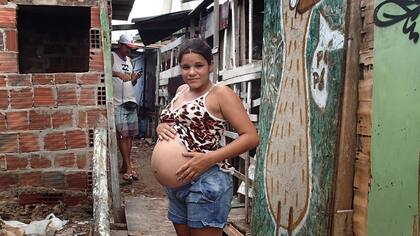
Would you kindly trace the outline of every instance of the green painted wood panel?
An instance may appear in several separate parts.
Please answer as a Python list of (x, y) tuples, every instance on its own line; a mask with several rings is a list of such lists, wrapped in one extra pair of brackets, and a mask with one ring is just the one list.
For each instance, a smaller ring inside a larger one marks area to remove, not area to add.
[(340, 106), (343, 81), (344, 55), (344, 38), (345, 0), (266, 0), (265, 4), (262, 93), (259, 128), (261, 138), (259, 147), (256, 174), (255, 198), (253, 202), (252, 235), (328, 235), (330, 222), (330, 212), (332, 180), (337, 139), (338, 110)]
[[(372, 173), (371, 188), (369, 194), (368, 217), (368, 235), (413, 235), (414, 228), (419, 227), (418, 214), (418, 198), (420, 143), (420, 43), (410, 38), (410, 34), (403, 34), (403, 28), (407, 18), (402, 16), (402, 20), (390, 25), (375, 27), (374, 38), (374, 76), (372, 110), (372, 130), (371, 165)], [(375, 16), (381, 21), (388, 21), (383, 17), (383, 13), (393, 14), (401, 16), (408, 12), (401, 7), (405, 6), (409, 9), (417, 9), (417, 15), (420, 9), (420, 2), (408, 5), (402, 1), (391, 1), (377, 0)], [(414, 19), (407, 22), (408, 27), (417, 21)], [(412, 32), (419, 32), (418, 28)], [(420, 23), (419, 18), (416, 23)]]

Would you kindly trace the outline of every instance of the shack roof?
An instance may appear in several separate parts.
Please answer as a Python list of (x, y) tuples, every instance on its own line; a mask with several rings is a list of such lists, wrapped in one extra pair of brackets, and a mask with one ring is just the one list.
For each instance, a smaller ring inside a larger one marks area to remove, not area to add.
[(112, 0), (112, 19), (115, 20), (128, 20), (129, 15), (132, 9), (134, 2), (134, 0)]

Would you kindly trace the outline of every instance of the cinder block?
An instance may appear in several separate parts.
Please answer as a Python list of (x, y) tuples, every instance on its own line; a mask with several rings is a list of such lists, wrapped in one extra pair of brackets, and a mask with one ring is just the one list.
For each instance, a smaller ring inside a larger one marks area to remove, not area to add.
[(31, 172), (21, 173), (19, 179), (19, 186), (28, 186), (37, 187), (42, 186), (42, 172), (38, 171), (34, 172)]
[(0, 8), (0, 28), (16, 28), (16, 9), (12, 8)]
[(31, 79), (30, 75), (24, 74), (11, 74), (13, 75), (8, 75), (7, 84), (12, 87), (18, 86), (22, 86), (26, 87), (31, 86)]
[(28, 130), (29, 126), (28, 117), (28, 112), (26, 111), (19, 111), (15, 112), (10, 112), (6, 113), (7, 124), (8, 130), (13, 131), (15, 131)]
[(75, 86), (61, 86), (57, 88), (57, 101), (58, 105), (76, 105), (77, 103), (76, 89)]
[(91, 7), (91, 28), (99, 28), (101, 27), (100, 22), (99, 7)]
[(72, 127), (73, 125), (73, 112), (70, 110), (59, 110), (57, 111), (51, 115), (53, 128), (61, 128)]
[(87, 146), (87, 135), (85, 131), (79, 130), (74, 130), (70, 131), (66, 131), (66, 145), (67, 149), (82, 148), (86, 148)]
[(100, 74), (96, 73), (84, 73), (80, 75), (77, 80), (77, 83), (81, 85), (94, 85), (100, 83)]
[(1, 134), (0, 132), (0, 153), (14, 153), (18, 152), (18, 138), (17, 134)]
[(34, 169), (50, 168), (51, 166), (51, 160), (45, 157), (34, 155), (35, 156), (31, 156), (30, 160), (29, 160), (31, 168)]
[(6, 110), (9, 106), (9, 91), (7, 90), (0, 90), (0, 109)]
[[(4, 75), (0, 75), (0, 88), (6, 87), (6, 76)], [(1, 37), (1, 33), (0, 35)], [(1, 47), (0, 49), (1, 51)]]
[(18, 48), (17, 31), (15, 30), (5, 30), (5, 47), (6, 51), (9, 51), (18, 52)]
[(43, 174), (42, 182), (42, 186), (50, 188), (56, 188), (60, 189), (64, 188), (65, 184), (64, 179), (64, 174), (63, 172), (55, 171), (45, 171)]
[(31, 110), (29, 113), (29, 129), (32, 130), (41, 130), (51, 128), (51, 115), (45, 112)]
[(58, 84), (75, 84), (76, 82), (76, 74), (74, 73), (65, 73), (61, 74), (55, 74), (55, 83)]
[(106, 118), (106, 109), (94, 109), (90, 110), (87, 110), (87, 122), (88, 127), (93, 128), (95, 127), (95, 124), (97, 115), (101, 114), (105, 116)]
[(103, 60), (103, 55), (101, 50), (90, 50), (89, 70), (92, 71), (96, 71), (103, 72), (104, 70), (103, 65), (104, 67)]
[(87, 105), (85, 106), (92, 105), (96, 105), (96, 89), (94, 88), (85, 88), (81, 87), (79, 91), (79, 100), (78, 104), (81, 105)]
[(54, 88), (52, 87), (35, 87), (34, 90), (34, 106), (37, 107), (50, 107), (56, 105), (54, 93)]
[(13, 109), (17, 109), (32, 108), (33, 106), (33, 92), (31, 88), (25, 88), (21, 89), (11, 90), (10, 92), (11, 108)]
[(10, 155), (6, 155), (6, 160), (7, 170), (13, 170), (22, 169), (22, 170), (27, 168), (28, 166), (28, 158), (20, 156)]
[(66, 173), (66, 178), (67, 188), (72, 189), (82, 190), (86, 190), (88, 186), (88, 183), (87, 176), (86, 172), (69, 172), (71, 173)]
[(33, 85), (52, 85), (54, 81), (54, 75), (50, 74), (33, 74), (32, 77), (32, 81)]
[(5, 190), (10, 188), (18, 184), (18, 175), (14, 173), (10, 173), (6, 172), (7, 173), (0, 173), (0, 190)]
[(19, 136), (19, 146), (20, 152), (31, 152), (38, 151), (40, 150), (39, 139), (39, 133), (33, 132), (35, 133), (20, 133)]
[(65, 148), (65, 140), (64, 133), (62, 132), (54, 132), (52, 133), (48, 133), (44, 138), (44, 150), (54, 151), (59, 150), (64, 150)]
[(1, 113), (0, 114), (0, 132), (2, 132), (6, 131), (6, 118), (5, 114)]
[[(18, 60), (17, 53), (15, 52), (0, 52), (0, 61), (3, 63), (0, 63), (0, 73), (4, 72), (5, 73), (18, 73)], [(0, 18), (1, 16), (1, 11), (0, 13)]]
[(75, 165), (76, 161), (75, 154), (73, 153), (65, 153), (63, 154), (58, 154), (54, 159), (54, 166), (57, 167), (66, 167), (73, 168)]

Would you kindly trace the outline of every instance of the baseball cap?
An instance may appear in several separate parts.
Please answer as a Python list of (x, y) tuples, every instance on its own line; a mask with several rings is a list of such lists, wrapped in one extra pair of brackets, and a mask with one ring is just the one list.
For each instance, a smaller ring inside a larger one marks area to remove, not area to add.
[(138, 47), (134, 44), (134, 42), (133, 38), (129, 35), (125, 34), (122, 34), (119, 39), (117, 43), (124, 44), (130, 48), (134, 48)]

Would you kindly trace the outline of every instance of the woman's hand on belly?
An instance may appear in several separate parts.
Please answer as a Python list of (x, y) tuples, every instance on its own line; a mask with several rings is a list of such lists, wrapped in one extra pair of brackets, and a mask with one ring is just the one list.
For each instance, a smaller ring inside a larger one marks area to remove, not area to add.
[(170, 139), (174, 139), (176, 134), (176, 130), (172, 127), (170, 123), (161, 123), (157, 126), (156, 131), (160, 140), (164, 140), (169, 141)]
[(182, 181), (186, 180), (189, 181), (193, 180), (198, 177), (208, 169), (212, 166), (214, 165), (206, 155), (205, 153), (193, 152), (186, 152), (182, 154), (185, 157), (191, 158), (191, 159), (179, 168), (176, 172), (177, 178), (178, 176), (178, 181)]

